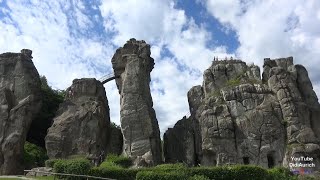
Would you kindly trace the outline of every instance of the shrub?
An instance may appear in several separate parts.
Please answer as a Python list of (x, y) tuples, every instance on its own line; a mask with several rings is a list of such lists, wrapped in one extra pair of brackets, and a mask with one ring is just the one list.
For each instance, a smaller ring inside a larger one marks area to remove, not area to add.
[(136, 175), (138, 172), (144, 170), (142, 169), (133, 169), (115, 168), (111, 168), (111, 169), (100, 167), (94, 167), (89, 171), (89, 175), (99, 177), (110, 178), (120, 180), (135, 180)]
[(104, 161), (105, 162), (101, 163), (99, 167), (109, 169), (123, 169), (123, 167), (119, 165), (112, 162)]
[(186, 171), (188, 170), (186, 165), (182, 163), (177, 163), (175, 164), (161, 164), (156, 166), (152, 168), (150, 168), (150, 170), (156, 172), (154, 171), (161, 172), (176, 172), (187, 173)]
[(30, 168), (42, 166), (44, 166), (45, 162), (48, 158), (46, 154), (46, 151), (42, 148), (37, 146), (37, 145), (30, 143), (26, 141), (24, 145), (24, 153), (23, 157), (25, 168), (29, 169)]
[(295, 178), (295, 175), (294, 177), (291, 171), (290, 173), (290, 170), (286, 168), (278, 167), (270, 169), (266, 170), (268, 171), (268, 179), (271, 180), (290, 180)]
[(184, 164), (182, 163), (176, 163), (174, 164), (161, 164), (154, 167), (154, 169), (184, 169), (188, 167)]
[(136, 176), (136, 180), (183, 180), (187, 179), (187, 174), (183, 173), (176, 172), (172, 172), (168, 173), (169, 172), (153, 171), (139, 171)]
[[(54, 172), (59, 173), (74, 174), (81, 175), (87, 175), (91, 167), (90, 162), (86, 159), (71, 159), (67, 160), (67, 159), (65, 160), (60, 160), (54, 163), (53, 170), (54, 168)], [(64, 177), (62, 178), (73, 179), (83, 179), (78, 177), (73, 177), (67, 176), (69, 177)]]
[(50, 159), (46, 161), (45, 160), (45, 165), (46, 167), (53, 168), (55, 163), (61, 160), (62, 159)]
[(109, 154), (106, 156), (106, 160), (104, 161), (111, 162), (124, 168), (127, 168), (131, 166), (132, 164), (132, 160), (130, 158), (123, 156), (122, 155), (118, 156), (114, 154)]
[(267, 179), (268, 175), (268, 174), (267, 170), (263, 168), (258, 166), (246, 165), (235, 165), (237, 166), (233, 166), (231, 170), (232, 170), (232, 175), (234, 178), (235, 179), (244, 179), (248, 180), (263, 179)]
[(190, 176), (199, 175), (208, 177), (209, 179), (222, 180), (227, 179), (231, 179), (233, 178), (229, 167), (223, 167), (219, 166), (217, 167), (200, 167), (192, 168), (189, 170), (189, 174)]
[(201, 175), (195, 175), (189, 178), (187, 179), (190, 180), (210, 180), (207, 176)]

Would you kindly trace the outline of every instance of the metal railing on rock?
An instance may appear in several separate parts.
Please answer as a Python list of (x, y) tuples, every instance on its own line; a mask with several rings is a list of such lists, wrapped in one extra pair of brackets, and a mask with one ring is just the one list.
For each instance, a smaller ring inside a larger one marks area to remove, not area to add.
[(108, 74), (100, 78), (99, 81), (103, 84), (107, 83), (108, 82), (117, 78), (119, 78), (119, 76), (117, 76), (113, 73), (109, 74)]

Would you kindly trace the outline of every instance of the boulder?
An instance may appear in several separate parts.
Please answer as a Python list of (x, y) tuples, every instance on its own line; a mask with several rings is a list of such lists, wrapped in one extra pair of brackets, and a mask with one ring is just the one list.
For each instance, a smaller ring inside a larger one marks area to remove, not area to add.
[(41, 107), (41, 96), (40, 92), (41, 84), (39, 75), (32, 61), (31, 50), (24, 49), (19, 53), (8, 53), (0, 54), (0, 146), (0, 175), (4, 175), (23, 174), (22, 160), (25, 140), (33, 119), (37, 114)]
[(52, 126), (48, 129), (48, 133), (45, 139), (47, 152), (49, 158), (66, 158), (70, 156), (75, 156), (98, 157), (102, 154), (105, 154), (110, 134), (110, 119), (108, 102), (103, 84), (95, 79), (91, 78), (84, 78), (80, 79), (75, 79), (70, 87), (66, 91), (66, 97), (64, 102), (60, 106), (54, 119)]
[(148, 165), (154, 165), (159, 164), (162, 160), (160, 133), (158, 124), (155, 112), (153, 108), (153, 104), (149, 86), (150, 82), (150, 73), (154, 66), (154, 60), (150, 56), (150, 46), (143, 41), (138, 41), (134, 39), (130, 39), (125, 45), (117, 50), (112, 59), (112, 64), (115, 76), (117, 76), (116, 82), (120, 95), (120, 104), (121, 112), (120, 110), (121, 129), (122, 129), (124, 145), (123, 154), (133, 159), (136, 164), (145, 164), (135, 160), (138, 158), (148, 163)]

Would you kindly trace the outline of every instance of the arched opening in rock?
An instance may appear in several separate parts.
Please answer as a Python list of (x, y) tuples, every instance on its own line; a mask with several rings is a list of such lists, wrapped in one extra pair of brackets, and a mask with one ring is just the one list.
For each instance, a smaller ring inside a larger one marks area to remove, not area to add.
[(270, 154), (267, 154), (268, 168), (273, 168), (275, 165), (275, 161), (273, 153), (269, 153)]
[(250, 164), (250, 160), (249, 157), (243, 157), (243, 164), (246, 165)]

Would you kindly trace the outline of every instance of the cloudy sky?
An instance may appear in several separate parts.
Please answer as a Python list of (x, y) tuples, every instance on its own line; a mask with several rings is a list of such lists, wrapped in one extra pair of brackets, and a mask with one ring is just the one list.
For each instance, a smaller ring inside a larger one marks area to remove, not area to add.
[[(72, 80), (76, 78), (89, 77), (99, 78), (112, 72), (111, 63), (111, 58), (116, 49), (121, 46), (130, 38), (142, 39), (151, 45), (152, 56), (155, 60), (156, 65), (151, 74), (152, 79), (151, 87), (154, 105), (162, 134), (169, 127), (188, 113), (187, 92), (191, 87), (202, 83), (202, 73), (211, 63), (213, 56), (226, 57), (232, 56), (240, 58), (249, 63), (253, 62), (261, 66), (265, 57), (275, 58), (293, 56), (295, 63), (305, 65), (311, 78), (316, 92), (320, 95), (320, 4), (319, 0), (174, 0), (71, 0), (0, 0), (0, 52), (19, 52), (24, 48), (32, 49), (35, 65), (41, 75), (45, 75), (53, 88), (64, 89), (71, 85)], [(119, 95), (114, 82), (110, 82), (105, 85), (111, 111), (111, 120), (119, 125)]]

